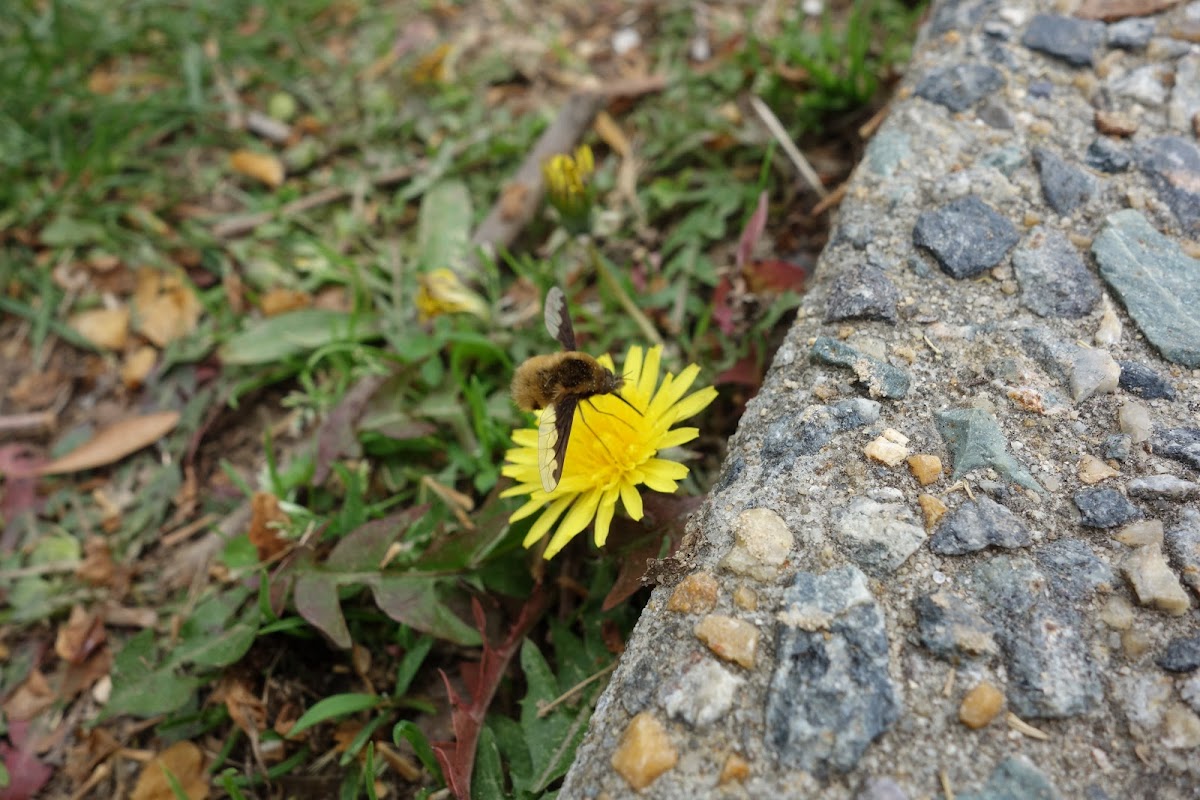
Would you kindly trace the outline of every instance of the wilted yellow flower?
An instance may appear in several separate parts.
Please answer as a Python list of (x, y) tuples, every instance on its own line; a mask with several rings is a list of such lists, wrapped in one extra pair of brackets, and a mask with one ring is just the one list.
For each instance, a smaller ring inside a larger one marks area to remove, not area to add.
[(470, 313), (482, 319), (488, 318), (489, 310), (485, 301), (475, 292), (466, 286), (452, 269), (440, 268), (419, 275), (419, 287), (416, 301), (419, 317), (423, 322), (442, 314), (457, 313)]
[(543, 163), (543, 174), (547, 187), (548, 200), (562, 215), (564, 226), (578, 232), (586, 232), (592, 200), (592, 190), (588, 182), (595, 169), (593, 154), (589, 146), (581, 144), (573, 156), (566, 154), (556, 154)]
[[(523, 540), (527, 548), (555, 529), (543, 556), (549, 560), (594, 519), (594, 535), (597, 546), (605, 544), (619, 497), (629, 517), (637, 521), (643, 517), (642, 500), (637, 488), (641, 484), (657, 492), (673, 493), (689, 470), (681, 463), (656, 457), (659, 451), (686, 443), (698, 437), (699, 429), (692, 427), (671, 428), (679, 421), (693, 416), (709, 405), (718, 393), (710, 386), (686, 395), (698, 375), (699, 367), (691, 364), (677, 376), (668, 373), (659, 384), (662, 347), (658, 346), (643, 354), (642, 347), (630, 347), (624, 362), (626, 383), (620, 393), (629, 405), (613, 395), (598, 395), (578, 404), (566, 453), (562, 476), (555, 490), (548, 493), (543, 489), (538, 463), (538, 433), (537, 426), (515, 430), (512, 437), (517, 447), (508, 451), (502, 473), (518, 482), (502, 494), (506, 497), (528, 495), (528, 501), (509, 517), (513, 523), (544, 509)], [(613, 371), (612, 359), (607, 354), (596, 360)]]

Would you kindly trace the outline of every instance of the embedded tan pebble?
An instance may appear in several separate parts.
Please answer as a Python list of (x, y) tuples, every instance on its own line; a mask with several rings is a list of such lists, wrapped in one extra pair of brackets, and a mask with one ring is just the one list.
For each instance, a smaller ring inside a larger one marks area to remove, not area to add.
[(707, 613), (715, 607), (719, 588), (716, 578), (708, 572), (699, 572), (687, 576), (676, 586), (669, 599), (667, 605), (668, 610), (680, 613)]
[(1107, 625), (1116, 630), (1127, 630), (1132, 626), (1134, 619), (1134, 608), (1125, 598), (1119, 595), (1113, 595), (1108, 600), (1100, 613), (1100, 619)]
[(731, 753), (727, 758), (723, 767), (717, 784), (723, 786), (735, 781), (740, 782), (744, 781), (749, 775), (750, 771), (750, 766), (746, 759), (735, 753)]
[(935, 496), (927, 494), (923, 494), (918, 497), (918, 502), (924, 514), (925, 520), (925, 527), (927, 531), (933, 530), (948, 510), (947, 506)]
[(1165, 712), (1163, 745), (1170, 749), (1182, 749), (1189, 750), (1200, 746), (1200, 718), (1182, 703), (1175, 703)]
[(819, 384), (813, 388), (812, 393), (819, 400), (826, 402), (836, 397), (838, 393), (836, 387), (830, 384)]
[(1159, 545), (1146, 545), (1134, 549), (1124, 560), (1121, 569), (1133, 588), (1139, 603), (1144, 606), (1153, 607), (1173, 615), (1182, 615), (1189, 610), (1188, 597), (1178, 579), (1167, 563)]
[(760, 581), (770, 581), (777, 577), (792, 548), (793, 536), (783, 519), (771, 509), (756, 508), (743, 511), (736, 520), (733, 527), (735, 542), (732, 548), (719, 564), (724, 568), (735, 573), (752, 577)]
[(1138, 124), (1132, 117), (1119, 112), (1097, 109), (1094, 116), (1095, 126), (1098, 131), (1107, 135), (1117, 137), (1129, 137), (1138, 131)]
[(1125, 401), (1118, 413), (1118, 424), (1121, 432), (1130, 436), (1131, 441), (1135, 444), (1143, 443), (1150, 437), (1153, 427), (1148, 409), (1144, 405), (1131, 401)]
[(1106, 295), (1104, 298), (1103, 311), (1093, 339), (1097, 345), (1107, 346), (1116, 344), (1121, 338), (1123, 327), (1119, 317), (1116, 313), (1115, 308)]
[(755, 611), (758, 607), (758, 596), (755, 590), (745, 585), (740, 585), (735, 590), (733, 594), (733, 602), (740, 608), (750, 611)]
[(758, 629), (751, 623), (731, 617), (722, 615), (710, 614), (694, 626), (694, 634), (709, 647), (712, 652), (721, 658), (749, 669), (753, 668), (755, 662), (759, 633)]
[(929, 485), (939, 479), (943, 471), (941, 459), (937, 456), (930, 454), (915, 454), (907, 457), (907, 463), (914, 478), (923, 486)]
[(635, 790), (640, 790), (650, 785), (661, 775), (675, 766), (678, 760), (678, 753), (671, 743), (667, 730), (662, 723), (649, 712), (644, 711), (634, 717), (622, 735), (621, 740), (610, 761), (611, 766)]
[(1143, 520), (1126, 525), (1113, 535), (1114, 540), (1131, 547), (1138, 547), (1147, 545), (1160, 546), (1164, 539), (1164, 530), (1163, 523), (1159, 520)]
[(1118, 475), (1117, 471), (1100, 459), (1090, 454), (1084, 454), (1079, 463), (1078, 470), (1078, 476), (1081, 482), (1090, 485), (1098, 483)]
[(863, 452), (868, 458), (891, 467), (898, 466), (908, 455), (910, 451), (902, 444), (889, 440), (884, 436), (880, 436), (866, 445)]
[(1123, 651), (1130, 660), (1138, 659), (1151, 649), (1152, 645), (1152, 639), (1148, 632), (1143, 630), (1128, 630), (1121, 633), (1121, 642)]
[(982, 728), (992, 721), (999, 713), (1004, 705), (1005, 697), (1003, 693), (989, 682), (984, 681), (976, 686), (965, 695), (959, 710), (959, 719), (963, 724), (972, 729)]
[(917, 353), (914, 348), (904, 345), (896, 345), (898, 346), (893, 346), (892, 351), (897, 357), (904, 359), (907, 363), (912, 364), (916, 361)]

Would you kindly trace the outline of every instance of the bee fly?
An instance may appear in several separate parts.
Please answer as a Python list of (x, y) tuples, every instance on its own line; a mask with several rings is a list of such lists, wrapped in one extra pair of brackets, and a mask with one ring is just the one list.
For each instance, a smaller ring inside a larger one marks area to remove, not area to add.
[(563, 293), (557, 286), (547, 292), (544, 308), (545, 324), (549, 332), (565, 349), (561, 352), (531, 357), (517, 368), (512, 384), (512, 395), (517, 406), (526, 412), (543, 409), (538, 432), (538, 463), (542, 486), (547, 493), (553, 491), (560, 481), (576, 408), (579, 403), (596, 395), (611, 394), (632, 407), (619, 393), (625, 380), (606, 368), (590, 355), (577, 351), (575, 336)]

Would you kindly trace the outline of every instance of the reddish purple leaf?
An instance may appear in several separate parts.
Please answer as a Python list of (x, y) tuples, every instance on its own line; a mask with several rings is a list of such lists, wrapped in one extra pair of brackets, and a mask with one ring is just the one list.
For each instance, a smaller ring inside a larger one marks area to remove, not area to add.
[(766, 190), (760, 193), (756, 209), (747, 221), (740, 238), (736, 252), (735, 259), (736, 266), (740, 269), (750, 261), (755, 247), (765, 230), (768, 212), (768, 198)]
[(50, 767), (40, 762), (32, 751), (33, 745), (33, 737), (29, 736), (30, 721), (10, 721), (8, 735), (12, 745), (0, 741), (0, 758), (8, 773), (10, 781), (9, 786), (0, 790), (0, 800), (32, 800), (49, 780), (53, 773)]

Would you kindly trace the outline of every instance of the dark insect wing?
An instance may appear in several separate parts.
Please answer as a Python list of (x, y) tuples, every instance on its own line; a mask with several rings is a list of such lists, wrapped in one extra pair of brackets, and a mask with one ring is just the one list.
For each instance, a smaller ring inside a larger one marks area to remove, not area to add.
[(560, 288), (555, 286), (548, 291), (545, 299), (544, 308), (545, 323), (548, 331), (568, 352), (577, 350), (575, 337), (564, 294)]
[(575, 411), (578, 403), (578, 397), (568, 395), (543, 409), (539, 425), (538, 446), (539, 472), (543, 489), (549, 493), (557, 487), (562, 474)]

